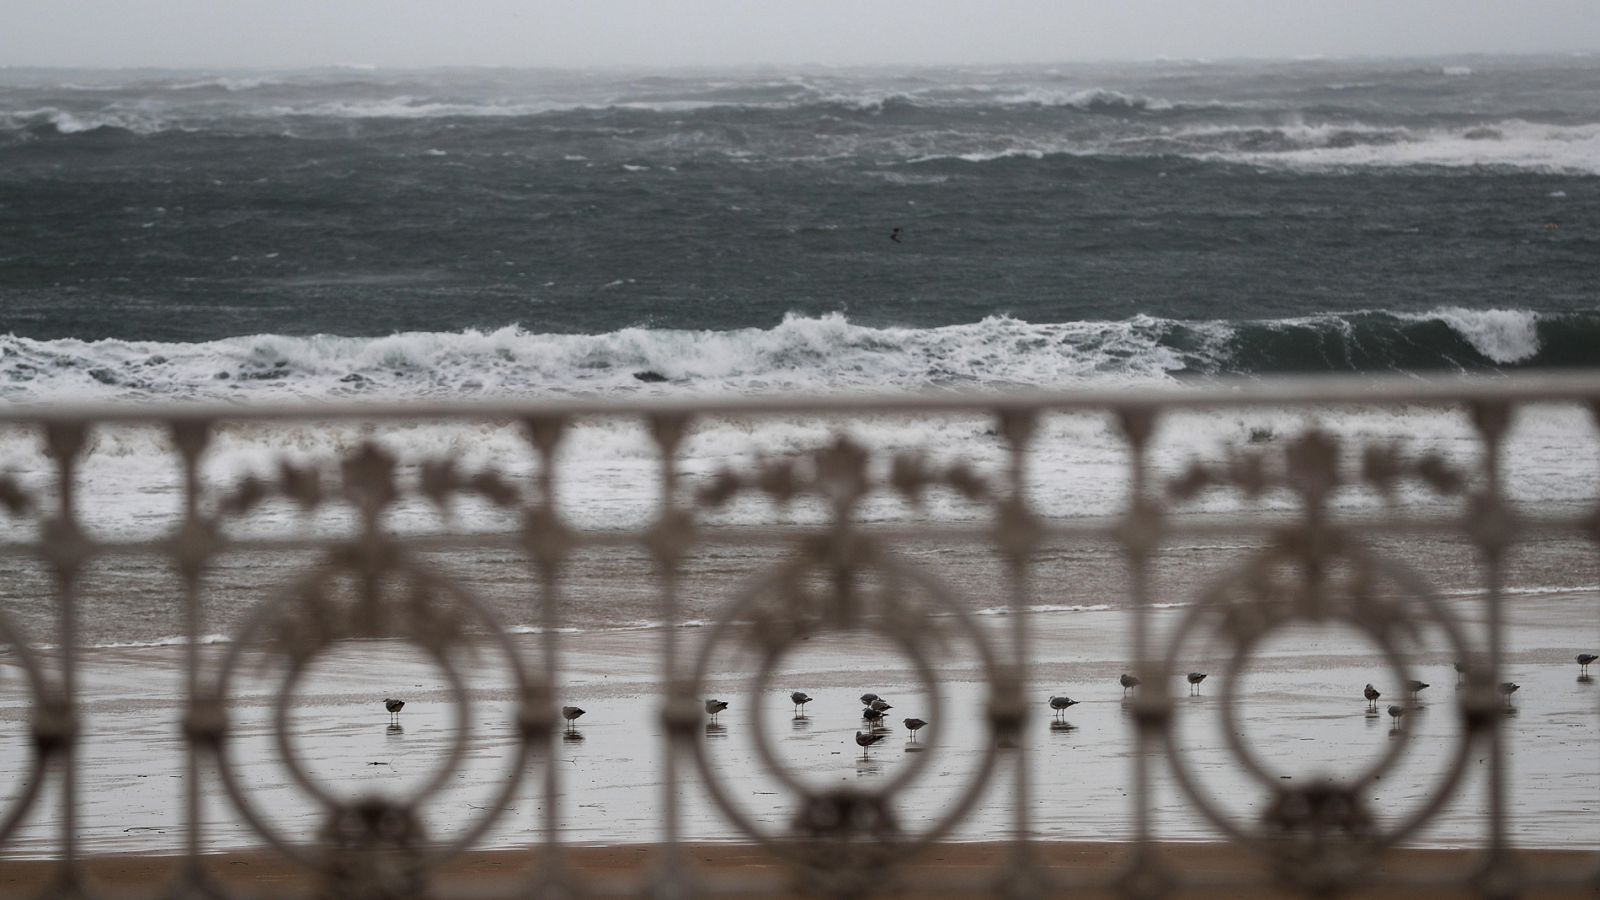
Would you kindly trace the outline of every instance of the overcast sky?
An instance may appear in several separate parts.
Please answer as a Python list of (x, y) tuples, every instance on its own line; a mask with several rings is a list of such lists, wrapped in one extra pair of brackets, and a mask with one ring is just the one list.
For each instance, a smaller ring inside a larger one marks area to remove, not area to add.
[(322, 0), (0, 0), (0, 65), (267, 67), (337, 64), (567, 66), (602, 65), (992, 63), (1122, 59), (1573, 52), (1600, 51), (1600, 0), (939, 0)]

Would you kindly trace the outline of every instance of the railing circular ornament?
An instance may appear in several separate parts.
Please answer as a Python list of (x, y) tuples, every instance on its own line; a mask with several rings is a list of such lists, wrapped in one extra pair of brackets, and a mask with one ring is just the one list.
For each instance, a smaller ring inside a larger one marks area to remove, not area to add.
[[(320, 568), (298, 579), (257, 608), (235, 634), (210, 690), (210, 698), (228, 697), (251, 649), (274, 653), (287, 661), (272, 711), (274, 736), (280, 761), (301, 793), (324, 812), (320, 846), (290, 840), (260, 811), (237, 776), (223, 722), (213, 726), (218, 767), (225, 791), (246, 822), (275, 848), (307, 867), (320, 869), (340, 883), (369, 885), (408, 879), (473, 845), (502, 816), (525, 777), (531, 747), (553, 719), (547, 692), (534, 688), (517, 649), (483, 602), (465, 588), (415, 562), (394, 542), (368, 540), (336, 548)], [(342, 640), (396, 638), (419, 650), (441, 673), (454, 705), (453, 731), (448, 751), (428, 780), (404, 798), (378, 794), (343, 799), (310, 773), (294, 747), (289, 718), (294, 692), (316, 659)], [(421, 811), (454, 779), (465, 755), (474, 718), (466, 681), (451, 656), (485, 635), (520, 692), (516, 743), (497, 794), (452, 840), (437, 842), (424, 834)], [(375, 870), (370, 867), (385, 859), (406, 871)], [(340, 580), (353, 580), (352, 590), (339, 593)]]
[[(1378, 647), (1396, 686), (1412, 680), (1403, 644), (1429, 628), (1443, 635), (1455, 660), (1474, 659), (1460, 622), (1423, 579), (1403, 565), (1371, 552), (1340, 531), (1321, 527), (1292, 530), (1219, 581), (1190, 607), (1174, 629), (1159, 671), (1160, 684), (1171, 684), (1183, 674), (1180, 661), (1204, 635), (1217, 635), (1232, 649), (1221, 679), (1222, 731), (1232, 758), (1266, 796), (1263, 814), (1252, 829), (1218, 807), (1190, 763), (1173, 727), (1163, 728), (1166, 752), (1181, 790), (1208, 821), (1235, 841), (1254, 847), (1276, 862), (1281, 876), (1308, 890), (1333, 890), (1365, 873), (1374, 855), (1410, 837), (1442, 808), (1465, 772), (1474, 730), (1483, 722), (1482, 694), (1473, 683), (1462, 690), (1458, 702), (1462, 725), (1448, 764), (1423, 803), (1385, 826), (1365, 802), (1372, 786), (1395, 769), (1410, 742), (1411, 729), (1403, 729), (1378, 759), (1360, 771), (1337, 778), (1318, 778), (1299, 786), (1286, 786), (1246, 744), (1238, 717), (1240, 676), (1263, 641), (1297, 624), (1332, 624), (1350, 627)], [(1378, 594), (1373, 588), (1382, 582), (1395, 586), (1400, 598)], [(1296, 574), (1295, 579), (1276, 577), (1287, 571)]]
[[(828, 634), (864, 632), (878, 636), (908, 659), (929, 699), (935, 722), (947, 716), (932, 649), (959, 640), (970, 644), (990, 681), (992, 707), (1005, 698), (995, 655), (963, 604), (939, 581), (902, 562), (864, 535), (849, 535), (849, 559), (842, 561), (832, 534), (804, 543), (797, 557), (756, 580), (727, 607), (705, 637), (684, 697), (678, 698), (677, 708), (690, 709), (704, 690), (713, 660), (730, 646), (757, 651), (761, 661), (746, 701), (753, 711), (753, 742), (764, 770), (793, 798), (794, 817), (786, 831), (760, 825), (727, 794), (703, 741), (688, 739), (691, 754), (716, 807), (744, 834), (804, 867), (817, 888), (833, 892), (852, 890), (856, 880), (878, 872), (895, 858), (904, 858), (947, 835), (969, 812), (995, 769), (999, 743), (991, 737), (968, 784), (929, 826), (912, 833), (901, 828), (892, 799), (926, 772), (940, 745), (936, 732), (898, 773), (873, 789), (821, 789), (795, 776), (781, 761), (771, 741), (766, 709), (775, 674), (789, 654), (807, 639)], [(686, 722), (674, 722), (679, 738), (691, 738), (694, 729)], [(863, 575), (873, 576), (876, 583), (867, 588)], [(830, 577), (811, 580), (824, 569)]]

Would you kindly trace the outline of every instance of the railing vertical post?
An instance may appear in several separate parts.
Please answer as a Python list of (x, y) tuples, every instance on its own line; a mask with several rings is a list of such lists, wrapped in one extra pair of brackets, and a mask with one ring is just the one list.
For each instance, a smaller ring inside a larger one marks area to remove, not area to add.
[(200, 776), (200, 724), (193, 719), (201, 714), (199, 642), (203, 633), (203, 614), (200, 597), (200, 586), (205, 567), (209, 563), (213, 534), (199, 514), (201, 490), (199, 471), (201, 459), (209, 439), (209, 423), (174, 423), (171, 429), (173, 441), (180, 455), (182, 486), (182, 522), (175, 537), (173, 550), (182, 582), (182, 615), (184, 634), (184, 693), (186, 706), (185, 775), (185, 852), (180, 881), (196, 889), (206, 881), (200, 862), (203, 824)]
[[(1474, 540), (1483, 555), (1486, 623), (1489, 665), (1487, 689), (1493, 689), (1501, 683), (1505, 650), (1504, 585), (1503, 561), (1512, 526), (1508, 519), (1510, 512), (1504, 502), (1502, 478), (1502, 442), (1510, 423), (1511, 409), (1507, 403), (1480, 400), (1469, 408), (1483, 447), (1482, 468), (1483, 488), (1475, 509), (1470, 513)], [(1489, 865), (1496, 868), (1508, 864), (1507, 818), (1508, 762), (1505, 751), (1504, 715), (1492, 716), (1488, 734), (1490, 746), (1489, 793), (1490, 816)]]
[[(559, 634), (561, 623), (560, 592), (560, 569), (568, 548), (557, 504), (557, 452), (565, 427), (565, 421), (558, 417), (536, 417), (528, 421), (529, 434), (538, 456), (538, 470), (536, 476), (537, 503), (542, 513), (539, 532), (530, 536), (540, 583), (539, 611), (542, 682), (547, 695), (543, 699), (548, 721), (554, 721), (551, 708), (560, 689)], [(563, 863), (560, 835), (561, 786), (560, 768), (556, 764), (558, 734), (551, 728), (542, 733), (544, 769), (543, 837), (544, 865), (548, 874), (562, 873)]]
[(1156, 707), (1151, 692), (1159, 692), (1164, 703), (1167, 685), (1152, 683), (1155, 670), (1150, 645), (1148, 566), (1150, 554), (1157, 539), (1156, 508), (1150, 496), (1148, 446), (1156, 423), (1156, 410), (1143, 406), (1125, 406), (1119, 409), (1122, 430), (1128, 444), (1130, 469), (1127, 518), (1121, 529), (1121, 540), (1128, 559), (1131, 611), (1130, 662), (1144, 682), (1134, 702), (1135, 726), (1132, 797), (1135, 848), (1125, 878), (1134, 880), (1151, 876), (1154, 868), (1151, 817), (1152, 793), (1150, 755), (1153, 749), (1150, 710)]
[(87, 440), (87, 425), (75, 422), (50, 425), (46, 430), (47, 449), (55, 464), (57, 483), (56, 519), (46, 526), (44, 552), (55, 573), (58, 606), (59, 692), (44, 714), (49, 717), (35, 737), (54, 751), (60, 769), (61, 807), (60, 885), (62, 894), (78, 893), (81, 880), (78, 856), (78, 748), (80, 740), (77, 707), (77, 590), (82, 567), (90, 551), (76, 516), (76, 481), (78, 460)]
[[(1007, 487), (1002, 498), (1002, 520), (999, 524), (1000, 548), (1008, 569), (1011, 670), (1003, 680), (1004, 689), (1012, 696), (1003, 697), (1001, 702), (1019, 704), (1015, 712), (1017, 728), (1025, 721), (1024, 680), (1030, 658), (1028, 609), (1032, 595), (1031, 569), (1039, 532), (1030, 511), (1026, 489), (1029, 446), (1036, 423), (1033, 411), (1006, 410), (1000, 414), (999, 429), (1008, 447)], [(1013, 857), (1015, 884), (1032, 889), (1034, 863), (1030, 842), (1032, 827), (1032, 783), (1029, 759), (1022, 749), (1026, 742), (1018, 739), (1018, 750), (1014, 758)]]
[[(648, 542), (658, 570), (661, 628), (661, 667), (668, 708), (683, 690), (678, 648), (680, 612), (678, 595), (682, 553), (687, 546), (692, 520), (678, 506), (679, 475), (677, 453), (688, 426), (686, 416), (663, 415), (650, 418), (649, 426), (659, 454), (660, 504), (656, 523)], [(658, 895), (669, 896), (688, 891), (680, 843), (681, 814), (679, 789), (680, 761), (676, 728), (668, 727), (664, 734), (662, 748), (662, 827), (663, 855), (660, 865), (664, 877), (658, 883)]]

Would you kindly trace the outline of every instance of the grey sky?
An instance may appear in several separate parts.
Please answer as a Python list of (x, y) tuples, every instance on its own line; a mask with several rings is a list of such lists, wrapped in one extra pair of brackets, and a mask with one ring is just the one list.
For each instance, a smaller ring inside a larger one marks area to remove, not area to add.
[(465, 64), (527, 66), (966, 62), (1041, 62), (1115, 58), (1347, 55), (1576, 52), (1600, 50), (1600, 5), (1594, 0), (938, 0), (588, 0), (34, 0), (0, 0), (0, 65), (294, 66), (361, 63), (389, 66)]

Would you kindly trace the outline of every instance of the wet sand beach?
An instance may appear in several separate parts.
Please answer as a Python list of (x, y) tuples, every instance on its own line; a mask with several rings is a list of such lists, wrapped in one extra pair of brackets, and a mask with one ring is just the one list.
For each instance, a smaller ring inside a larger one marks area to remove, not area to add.
[[(927, 766), (893, 801), (902, 829), (914, 833), (933, 826), (981, 769), (991, 749), (984, 723), (988, 689), (981, 666), (953, 651), (936, 657), (942, 705), (916, 680), (914, 667), (879, 636), (819, 637), (784, 661), (755, 716), (750, 662), (716, 656), (703, 691), (732, 705), (697, 736), (719, 785), (756, 827), (781, 831), (791, 821), (797, 802), (764, 771), (752, 738), (762, 733), (788, 772), (813, 788), (880, 786), (913, 761)], [(1386, 715), (1369, 713), (1360, 688), (1375, 681), (1389, 702), (1404, 695), (1373, 649), (1354, 635), (1330, 629), (1264, 645), (1235, 685), (1225, 681), (1217, 649), (1197, 646), (1190, 665), (1213, 674), (1192, 698), (1181, 678), (1166, 686), (1176, 701), (1175, 742), (1223, 816), (1247, 826), (1259, 817), (1269, 790), (1246, 780), (1225, 745), (1220, 711), (1227, 701), (1264, 767), (1284, 782), (1348, 774), (1408, 736), (1404, 754), (1367, 797), (1377, 822), (1393, 824), (1434, 794), (1461, 735), (1452, 658), (1440, 649), (1418, 648), (1416, 675), (1432, 683), (1395, 729)], [(288, 702), (290, 744), (308, 772), (336, 796), (403, 795), (429, 777), (457, 738), (465, 742), (461, 765), (423, 811), (430, 837), (444, 842), (484, 815), (507, 776), (515, 743), (509, 685), (489, 648), (459, 662), (468, 689), (470, 732), (459, 733), (445, 678), (412, 650), (392, 641), (345, 644), (318, 662)], [(1025, 690), (1033, 709), (1021, 738), (1033, 776), (1030, 834), (1046, 841), (1118, 841), (1132, 836), (1132, 714), (1119, 686), (1127, 610), (1030, 613), (1032, 657)], [(557, 743), (561, 841), (578, 845), (646, 844), (660, 840), (663, 796), (659, 628), (560, 635), (565, 688), (558, 700), (590, 711)], [(1572, 641), (1592, 624), (1595, 594), (1544, 595), (1515, 607), (1505, 676), (1523, 685), (1506, 725), (1510, 764), (1510, 838), (1522, 847), (1578, 848), (1600, 846), (1600, 758), (1593, 753), (1600, 685), (1578, 680)], [(88, 853), (173, 853), (182, 846), (183, 748), (178, 731), (181, 646), (94, 650), (82, 656), (84, 736), (79, 836)], [(314, 833), (322, 820), (283, 770), (270, 734), (279, 684), (248, 655), (231, 695), (229, 757), (240, 785), (266, 819), (298, 839)], [(1475, 746), (1465, 758), (1458, 795), (1407, 843), (1441, 848), (1478, 846), (1484, 836), (1486, 751)], [(1221, 835), (1176, 787), (1166, 761), (1156, 753), (1150, 811), (1154, 837), (1171, 841), (1214, 841)], [(983, 842), (1010, 833), (1013, 753), (994, 749), (996, 775), (947, 837)], [(543, 837), (542, 757), (535, 757), (523, 784), (479, 847), (523, 848)], [(749, 839), (712, 805), (691, 765), (683, 767), (681, 838), (697, 842), (739, 842)], [(260, 846), (206, 771), (204, 851), (233, 852)], [(46, 789), (26, 827), (8, 846), (11, 856), (49, 856), (59, 829), (54, 793)], [(0, 759), (27, 760), (26, 698), (4, 677)], [(893, 702), (890, 735), (864, 758), (854, 743), (864, 690)], [(1009, 616), (975, 618), (990, 639), (1004, 640)], [(1081, 702), (1056, 719), (1044, 701), (1060, 692)], [(691, 654), (711, 632), (691, 627), (676, 635)], [(408, 700), (394, 727), (380, 701), (388, 695)], [(1158, 637), (1186, 610), (1153, 610)], [(930, 721), (914, 742), (898, 722), (906, 715)], [(804, 689), (815, 699), (796, 717), (786, 695)], [(537, 658), (541, 635), (516, 635), (526, 657)], [(27, 772), (10, 765), (5, 797), (14, 797)], [(1456, 604), (1469, 625), (1476, 601), (1465, 597)], [(226, 646), (208, 646), (213, 661)]]

